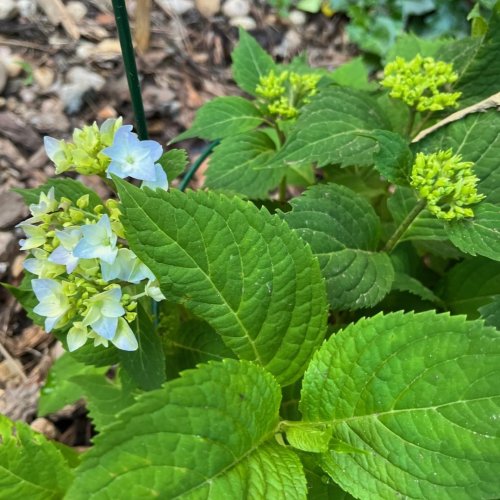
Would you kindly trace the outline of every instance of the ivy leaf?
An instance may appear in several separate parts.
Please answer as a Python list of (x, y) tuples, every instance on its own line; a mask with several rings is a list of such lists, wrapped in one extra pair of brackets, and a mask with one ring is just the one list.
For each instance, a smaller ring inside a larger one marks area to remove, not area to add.
[(400, 135), (396, 133), (384, 130), (377, 130), (368, 135), (377, 141), (378, 149), (374, 154), (374, 166), (386, 180), (394, 184), (405, 185), (409, 185), (409, 181), (413, 160), (413, 155), (406, 140)]
[(23, 198), (26, 204), (38, 203), (39, 199), (40, 193), (47, 193), (54, 186), (55, 199), (59, 199), (62, 197), (69, 198), (74, 204), (81, 196), (88, 195), (89, 197), (89, 207), (92, 208), (103, 203), (102, 201), (95, 192), (80, 182), (74, 180), (69, 178), (56, 178), (54, 179), (49, 179), (45, 184), (33, 189), (14, 189), (14, 191), (20, 194)]
[(478, 309), (482, 306), (490, 302), (495, 296), (500, 294), (500, 263), (482, 257), (478, 257), (473, 259), (468, 259), (454, 266), (446, 275), (443, 281), (443, 287), (441, 295), (451, 311), (455, 314), (467, 314), (470, 318), (474, 319), (478, 317)]
[(254, 129), (262, 123), (263, 119), (259, 111), (252, 102), (244, 98), (236, 96), (231, 96), (227, 97), (219, 97), (212, 100), (203, 105), (198, 111), (193, 124), (190, 129), (177, 136), (172, 142), (177, 142), (188, 138), (197, 137), (211, 140), (220, 139), (231, 136)]
[(182, 149), (171, 149), (163, 154), (158, 161), (167, 175), (168, 180), (171, 181), (176, 178), (184, 172), (188, 164), (188, 159), (186, 150)]
[[(54, 500), (62, 498), (73, 480), (73, 473), (66, 458), (70, 456), (71, 450), (65, 447), (65, 454), (54, 444), (22, 422), (12, 422), (6, 417), (0, 414), (0, 477), (1, 497), (6, 498), (24, 498), (32, 500)], [(59, 445), (62, 450), (64, 445)]]
[(461, 154), (464, 161), (474, 162), (474, 173), (479, 177), (478, 190), (487, 196), (486, 202), (500, 205), (500, 164), (498, 160), (500, 153), (500, 114), (495, 109), (486, 112), (471, 114), (460, 120), (444, 126), (415, 144), (415, 150), (431, 153), (440, 150), (445, 150), (452, 148), (454, 154)]
[(470, 219), (463, 219), (459, 221), (449, 223), (445, 226), (451, 242), (464, 252), (474, 256), (479, 255), (487, 257), (494, 260), (500, 261), (500, 207), (484, 202), (478, 205), (474, 209), (474, 218)]
[(240, 199), (202, 191), (185, 193), (178, 192), (143, 191), (129, 184), (117, 181), (124, 210), (123, 223), (131, 248), (159, 279), (161, 289), (167, 300), (182, 304), (197, 316), (206, 321), (221, 335), (226, 345), (241, 358), (258, 362), (276, 376), (281, 384), (290, 384), (301, 375), (310, 357), (323, 338), (326, 327), (326, 296), (318, 263), (307, 246), (279, 217)]
[(252, 95), (256, 95), (255, 90), (259, 83), (260, 77), (267, 75), (270, 71), (278, 69), (271, 56), (261, 47), (255, 39), (240, 27), (239, 34), (239, 41), (231, 55), (233, 63), (232, 66), (233, 77), (239, 87), (243, 90)]
[(45, 382), (41, 389), (38, 404), (38, 414), (42, 416), (55, 412), (66, 405), (74, 403), (83, 396), (77, 385), (70, 379), (77, 375), (81, 375), (88, 376), (92, 375), (104, 378), (104, 375), (108, 368), (97, 368), (93, 366), (89, 366), (79, 362), (69, 353), (64, 353), (52, 366)]
[(140, 388), (144, 390), (150, 390), (160, 387), (166, 378), (165, 363), (165, 357), (160, 337), (143, 305), (139, 304), (137, 310), (137, 316), (132, 326), (139, 345), (137, 351), (127, 351), (119, 350), (119, 356), (122, 367), (136, 384)]
[(94, 446), (85, 456), (68, 496), (76, 500), (101, 495), (110, 498), (120, 497), (125, 490), (131, 498), (147, 498), (157, 496), (168, 498), (243, 498), (304, 499), (306, 495), (305, 480), (298, 457), (291, 451), (273, 442), (278, 420), (280, 389), (273, 377), (263, 369), (249, 362), (228, 361), (214, 362), (186, 372), (160, 389), (143, 394), (136, 403), (118, 416), (119, 421), (96, 438)]
[(324, 90), (312, 99), (310, 104), (305, 106), (286, 142), (281, 151), (277, 155), (272, 166), (277, 166), (283, 163), (297, 163), (316, 162), (319, 168), (329, 164), (340, 164), (343, 168), (351, 165), (368, 166), (373, 163), (373, 155), (377, 147), (373, 140), (365, 136), (375, 129), (387, 129), (391, 128), (390, 124), (375, 99), (368, 94), (359, 90), (341, 87), (335, 87)]
[[(442, 241), (448, 239), (444, 227), (444, 223), (431, 214), (428, 210), (424, 209), (415, 219), (401, 238), (400, 242), (411, 240), (421, 240)], [(419, 201), (414, 189), (401, 186), (398, 186), (394, 193), (387, 201), (388, 208), (397, 225), (401, 224), (406, 217)]]
[(284, 174), (284, 167), (264, 171), (261, 167), (269, 162), (276, 153), (275, 145), (271, 138), (265, 133), (260, 131), (252, 131), (235, 136), (223, 141), (215, 149), (210, 161), (205, 184), (209, 188), (232, 192), (259, 199), (266, 198), (270, 190), (276, 188)]
[(369, 203), (350, 189), (336, 184), (321, 184), (309, 188), (301, 196), (291, 200), (292, 211), (283, 214), (283, 218), (303, 239), (309, 243), (314, 254), (318, 257), (323, 275), (326, 279), (329, 303), (333, 309), (357, 309), (375, 305), (390, 291), (394, 274), (392, 264), (387, 254), (376, 252), (380, 231), (380, 220)]
[(333, 451), (322, 454), (321, 467), (344, 489), (357, 498), (497, 498), (500, 493), (500, 441), (497, 420), (500, 409), (498, 382), (500, 374), (500, 332), (479, 322), (467, 322), (464, 317), (454, 317), (429, 311), (419, 314), (399, 312), (360, 320), (329, 339), (315, 356), (304, 377), (300, 409), (306, 422), (330, 425), (333, 437), (366, 453), (340, 453)]

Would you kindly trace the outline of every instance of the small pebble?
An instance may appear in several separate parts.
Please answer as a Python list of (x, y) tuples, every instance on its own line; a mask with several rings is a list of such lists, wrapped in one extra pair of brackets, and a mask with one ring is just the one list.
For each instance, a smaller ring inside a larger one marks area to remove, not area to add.
[(257, 25), (255, 20), (253, 18), (246, 16), (242, 16), (244, 17), (235, 17), (230, 20), (230, 24), (231, 26), (240, 27), (247, 31), (250, 31), (256, 29)]
[(306, 22), (307, 18), (306, 14), (302, 11), (296, 10), (292, 10), (289, 15), (289, 20), (293, 25), (298, 26), (303, 26)]
[(69, 1), (66, 6), (68, 12), (76, 23), (81, 22), (85, 17), (88, 11), (87, 7), (81, 2), (77, 1)]
[(0, 0), (0, 21), (9, 20), (16, 16), (18, 12), (18, 8), (15, 0)]
[(193, 0), (157, 0), (158, 4), (167, 11), (170, 11), (180, 16), (195, 7)]
[(224, 4), (222, 11), (225, 16), (230, 18), (234, 18), (243, 17), (248, 15), (250, 11), (250, 6), (248, 0), (227, 0)]
[(33, 73), (34, 78), (36, 82), (42, 90), (47, 90), (51, 86), (54, 81), (54, 71), (50, 68), (46, 66), (41, 66), (43, 67), (36, 68)]
[(213, 16), (220, 10), (221, 2), (220, 0), (195, 0), (195, 6), (202, 16), (209, 18)]

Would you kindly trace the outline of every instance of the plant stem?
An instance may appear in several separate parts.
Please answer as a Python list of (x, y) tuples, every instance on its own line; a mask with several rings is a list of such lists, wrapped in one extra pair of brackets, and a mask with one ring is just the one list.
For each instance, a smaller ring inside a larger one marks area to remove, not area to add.
[(383, 250), (389, 254), (394, 248), (412, 223), (420, 213), (424, 209), (426, 205), (426, 200), (421, 198), (413, 208), (407, 215), (387, 242)]
[(141, 140), (147, 139), (148, 135), (138, 74), (134, 56), (134, 52), (126, 7), (125, 0), (112, 0), (113, 9), (118, 33), (127, 80), (133, 108), (138, 135)]
[(412, 137), (411, 133), (415, 122), (416, 115), (416, 111), (414, 108), (410, 108), (409, 117), (406, 132), (407, 137), (411, 138)]
[(216, 140), (211, 143), (204, 149), (200, 155), (192, 165), (182, 180), (179, 186), (180, 191), (184, 191), (187, 187), (190, 181), (205, 159), (211, 154), (213, 150), (220, 142), (220, 140)]

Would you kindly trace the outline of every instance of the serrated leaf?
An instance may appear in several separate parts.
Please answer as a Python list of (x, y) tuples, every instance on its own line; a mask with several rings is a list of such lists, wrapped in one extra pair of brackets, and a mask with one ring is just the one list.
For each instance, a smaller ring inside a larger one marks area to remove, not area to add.
[(384, 130), (377, 130), (368, 135), (377, 141), (378, 148), (373, 157), (375, 167), (385, 179), (392, 183), (402, 185), (408, 185), (410, 177), (413, 160), (413, 155), (406, 140), (400, 135), (396, 133)]
[(474, 162), (474, 174), (479, 178), (478, 191), (486, 195), (486, 203), (500, 204), (500, 164), (497, 159), (500, 154), (500, 113), (495, 110), (491, 110), (486, 112), (471, 114), (460, 120), (444, 126), (415, 144), (415, 150), (430, 153), (440, 150), (445, 150), (452, 148), (454, 154), (461, 154), (464, 161)]
[(473, 256), (480, 255), (495, 260), (500, 261), (500, 207), (484, 202), (474, 208), (474, 218), (468, 219), (464, 219), (446, 224), (446, 230), (451, 242), (455, 245), (462, 251)]
[(478, 102), (499, 91), (500, 87), (499, 83), (500, 79), (500, 60), (496, 56), (500, 50), (500, 37), (497, 36), (500, 29), (500, 9), (494, 8), (489, 23), (488, 30), (474, 56), (469, 62), (463, 73), (455, 85), (454, 90), (461, 91), (463, 95), (460, 100), (461, 108)]
[(302, 196), (293, 199), (290, 203), (293, 209), (282, 216), (288, 223), (304, 240), (309, 243), (314, 254), (318, 257), (323, 275), (326, 279), (329, 303), (333, 309), (357, 309), (375, 305), (390, 291), (394, 272), (389, 257), (376, 251), (380, 233), (380, 220), (371, 206), (367, 201), (346, 187), (333, 184), (320, 184), (312, 187), (305, 191)]
[(151, 319), (142, 304), (139, 304), (137, 311), (137, 317), (131, 326), (136, 336), (138, 343), (138, 349), (135, 351), (129, 351), (119, 350), (119, 356), (122, 367), (128, 374), (138, 387), (144, 390), (150, 390), (160, 387), (166, 379), (165, 362), (165, 357), (160, 337)]
[(89, 197), (89, 206), (92, 208), (103, 203), (102, 201), (95, 192), (80, 182), (74, 180), (69, 178), (56, 178), (54, 179), (49, 179), (45, 184), (33, 189), (14, 189), (14, 191), (20, 194), (23, 198), (26, 204), (38, 203), (39, 199), (40, 193), (48, 193), (51, 187), (54, 187), (55, 196), (56, 200), (65, 197), (75, 203), (81, 196), (88, 195)]
[(358, 90), (340, 87), (326, 89), (312, 99), (310, 104), (304, 107), (293, 130), (281, 150), (277, 155), (272, 165), (276, 166), (284, 163), (297, 163), (316, 162), (319, 168), (328, 164), (338, 164), (344, 167), (352, 165), (363, 166), (370, 166), (373, 162), (373, 154), (376, 150), (376, 144), (365, 135), (375, 129), (390, 129), (390, 125), (382, 110), (378, 106), (377, 101), (367, 93)]
[(142, 191), (127, 183), (118, 182), (120, 195), (124, 208), (123, 222), (131, 248), (159, 279), (161, 289), (168, 300), (182, 304), (213, 327), (222, 337), (227, 346), (241, 358), (258, 362), (276, 376), (283, 385), (291, 383), (301, 375), (309, 358), (324, 336), (326, 325), (326, 297), (318, 263), (309, 249), (285, 223), (268, 212), (240, 199), (201, 191), (184, 193)]
[(464, 317), (452, 317), (432, 311), (418, 314), (400, 312), (361, 320), (329, 339), (316, 355), (304, 376), (301, 409), (305, 422), (330, 424), (334, 437), (367, 453), (326, 453), (322, 455), (322, 468), (344, 489), (357, 498), (438, 498), (442, 499), (497, 498), (500, 493), (500, 440), (497, 421), (500, 410), (500, 397), (498, 393), (498, 378), (500, 374), (500, 332), (484, 326), (482, 322), (467, 322)]
[(0, 489), (2, 498), (8, 499), (23, 498), (34, 500), (51, 500), (62, 499), (73, 478), (73, 473), (67, 461), (59, 449), (42, 435), (34, 431), (27, 425), (21, 422), (14, 423), (4, 416), (0, 414)]
[(396, 41), (389, 51), (384, 59), (385, 63), (387, 63), (393, 60), (397, 57), (401, 57), (408, 61), (411, 60), (419, 54), (423, 57), (435, 57), (436, 59), (440, 59), (439, 55), (444, 48), (450, 43), (446, 40), (438, 39), (430, 39), (421, 38), (412, 33), (404, 33), (399, 35)]
[(265, 76), (271, 71), (276, 69), (276, 65), (272, 58), (258, 43), (255, 39), (240, 27), (239, 34), (239, 41), (231, 55), (233, 63), (232, 70), (234, 79), (240, 88), (252, 95), (256, 95), (255, 90), (261, 76)]
[(104, 375), (108, 368), (98, 368), (86, 365), (77, 361), (70, 353), (64, 353), (52, 366), (44, 383), (40, 391), (40, 397), (38, 401), (38, 415), (43, 416), (61, 409), (66, 405), (74, 403), (83, 396), (77, 385), (71, 381), (71, 378), (77, 375), (92, 375), (104, 378)]
[(419, 280), (402, 272), (395, 272), (394, 279), (392, 285), (392, 290), (403, 291), (411, 293), (427, 301), (433, 302), (439, 305), (442, 305), (442, 300), (434, 294), (434, 292), (421, 283)]
[[(444, 223), (431, 214), (428, 210), (424, 209), (414, 220), (402, 236), (399, 241), (420, 240), (443, 241), (448, 239), (444, 227)], [(417, 196), (414, 189), (398, 186), (393, 195), (387, 201), (388, 208), (397, 225), (401, 224), (418, 202)]]
[(241, 134), (222, 141), (220, 145), (216, 147), (210, 161), (207, 171), (205, 185), (210, 188), (232, 192), (259, 199), (266, 198), (270, 190), (276, 188), (285, 172), (284, 167), (262, 171), (261, 167), (270, 161), (276, 153), (275, 145), (271, 138), (265, 133), (260, 131), (253, 131)]
[(338, 67), (328, 75), (331, 80), (340, 85), (361, 90), (373, 90), (376, 85), (375, 83), (369, 81), (369, 72), (367, 66), (361, 57), (356, 57)]
[(448, 271), (443, 281), (443, 290), (441, 295), (451, 311), (456, 314), (466, 314), (473, 319), (478, 317), (478, 309), (491, 301), (493, 297), (500, 294), (500, 263), (482, 257), (478, 257), (461, 262)]
[[(241, 498), (247, 494), (251, 498), (305, 498), (305, 482), (298, 459), (290, 450), (280, 449), (276, 443), (271, 443), (277, 425), (280, 396), (279, 386), (270, 374), (252, 363), (227, 360), (184, 372), (182, 377), (166, 384), (163, 388), (141, 395), (134, 405), (119, 415), (119, 421), (95, 439), (95, 445), (85, 456), (75, 481), (68, 495), (74, 500), (92, 498), (119, 498), (125, 490), (130, 498), (147, 498), (157, 496), (168, 498)], [(260, 491), (268, 492), (263, 496), (258, 495)]]
[(235, 96), (217, 97), (206, 103), (198, 110), (193, 124), (190, 129), (177, 136), (172, 142), (177, 142), (188, 138), (197, 137), (210, 140), (221, 139), (251, 130), (257, 127), (263, 122), (263, 118), (254, 104), (250, 101), (242, 97)]
[(184, 172), (188, 164), (188, 159), (186, 150), (182, 149), (171, 149), (163, 154), (158, 161), (167, 175), (167, 179), (171, 181), (180, 175)]
[(87, 402), (87, 408), (91, 419), (97, 432), (101, 432), (106, 427), (114, 423), (119, 412), (132, 405), (135, 401), (134, 394), (117, 383), (110, 380), (103, 375), (87, 374), (74, 376), (69, 380), (81, 393), (85, 398)]
[[(477, 38), (466, 37), (462, 39), (454, 40), (445, 44), (439, 52), (437, 59), (453, 64), (453, 70), (460, 76), (464, 73), (475, 56), (479, 47), (481, 44), (481, 39)], [(461, 104), (460, 99), (458, 104)]]
[(323, 453), (328, 451), (331, 438), (331, 431), (329, 428), (323, 429), (319, 428), (313, 424), (312, 426), (295, 425), (291, 423), (285, 427), (286, 439), (290, 445), (296, 449), (303, 451), (315, 453)]
[(500, 295), (498, 295), (493, 297), (492, 301), (485, 305), (479, 308), (480, 315), (487, 325), (495, 327), (498, 330), (500, 330)]

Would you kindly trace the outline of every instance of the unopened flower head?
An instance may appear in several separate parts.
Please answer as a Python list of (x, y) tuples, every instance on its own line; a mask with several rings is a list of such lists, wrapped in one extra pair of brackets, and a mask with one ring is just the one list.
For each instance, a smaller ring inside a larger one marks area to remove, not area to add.
[(280, 120), (285, 120), (297, 117), (301, 107), (310, 102), (310, 98), (317, 93), (317, 85), (321, 76), (313, 74), (299, 74), (294, 72), (284, 71), (278, 74), (273, 70), (266, 75), (260, 77), (259, 82), (256, 88), (256, 93), (264, 107), (264, 111)]
[(446, 92), (446, 86), (453, 84), (459, 77), (453, 70), (453, 64), (437, 61), (430, 57), (424, 57), (417, 55), (413, 60), (407, 61), (401, 57), (397, 57), (394, 61), (388, 63), (384, 69), (384, 77), (380, 84), (391, 89), (390, 96), (402, 100), (411, 107), (419, 111), (436, 111), (455, 106), (461, 94), (460, 92)]
[(427, 200), (427, 209), (438, 218), (446, 220), (460, 219), (474, 216), (473, 209), (469, 207), (481, 201), (486, 197), (476, 191), (479, 179), (473, 174), (473, 162), (463, 162), (461, 155), (454, 155), (451, 149), (430, 154), (418, 153), (412, 169), (411, 184), (418, 192), (421, 198)]

